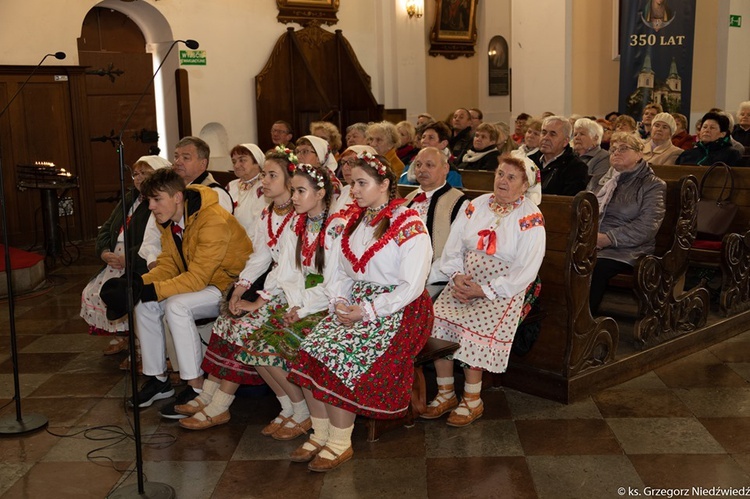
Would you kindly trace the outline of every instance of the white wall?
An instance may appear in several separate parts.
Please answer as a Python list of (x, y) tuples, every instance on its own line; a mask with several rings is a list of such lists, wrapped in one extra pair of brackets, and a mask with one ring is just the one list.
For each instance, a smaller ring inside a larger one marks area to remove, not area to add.
[[(739, 103), (750, 99), (750, 4), (747, 0), (729, 0), (729, 14), (742, 15), (742, 24), (741, 28), (728, 27), (727, 60), (727, 67), (726, 76), (722, 76), (725, 91), (723, 108), (735, 113)], [(725, 21), (727, 25), (729, 21), (727, 17)], [(720, 17), (719, 22), (723, 22)]]
[[(489, 96), (488, 67), (488, 43), (495, 36), (503, 36), (509, 45), (509, 67), (513, 70), (515, 54), (511, 48), (512, 41), (511, 22), (511, 0), (492, 0), (490, 1), (480, 1), (478, 5), (477, 20), (483, 20), (483, 29), (479, 29), (476, 51), (478, 59), (479, 74), (478, 83), (479, 108), (483, 111), (485, 121), (493, 123), (499, 121), (503, 121), (512, 125), (513, 119), (511, 111), (511, 96)], [(514, 88), (510, 88), (512, 93)]]
[(512, 108), (514, 115), (524, 111), (535, 116), (545, 111), (568, 115), (571, 111), (571, 52), (572, 0), (511, 0), (512, 33), (510, 50), (512, 55)]

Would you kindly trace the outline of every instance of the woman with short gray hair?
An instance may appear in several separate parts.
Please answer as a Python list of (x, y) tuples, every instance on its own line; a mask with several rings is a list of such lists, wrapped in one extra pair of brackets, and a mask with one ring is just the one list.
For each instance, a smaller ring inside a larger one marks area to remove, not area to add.
[(589, 177), (595, 179), (601, 178), (610, 168), (609, 156), (609, 152), (601, 148), (601, 142), (603, 134), (603, 127), (595, 121), (587, 118), (581, 118), (575, 121), (573, 136), (573, 148), (583, 162), (587, 164)]

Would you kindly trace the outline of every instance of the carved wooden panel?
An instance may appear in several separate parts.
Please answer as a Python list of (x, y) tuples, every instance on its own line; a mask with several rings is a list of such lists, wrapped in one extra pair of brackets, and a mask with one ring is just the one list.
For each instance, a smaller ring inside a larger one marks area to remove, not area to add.
[(720, 297), (720, 309), (725, 316), (732, 315), (750, 308), (750, 231), (743, 234), (733, 233), (725, 235), (722, 246), (721, 257), (722, 281), (722, 289)]
[(667, 186), (667, 212), (679, 214), (674, 226), (673, 243), (669, 251), (660, 257), (651, 255), (642, 257), (635, 266), (636, 286), (635, 290), (639, 305), (639, 314), (641, 318), (635, 324), (634, 335), (637, 346), (649, 347), (703, 326), (706, 322), (710, 303), (708, 290), (700, 286), (686, 292), (675, 292), (676, 288), (683, 280), (687, 269), (689, 250), (696, 236), (698, 189), (696, 178), (692, 175), (681, 178), (679, 182), (668, 181)]
[(595, 196), (590, 192), (581, 192), (574, 199), (571, 217), (571, 230), (568, 245), (570, 258), (564, 270), (568, 320), (568, 341), (566, 354), (565, 373), (568, 377), (608, 363), (614, 360), (619, 336), (619, 329), (617, 324), (612, 318), (606, 317), (593, 318), (590, 312), (589, 295), (591, 276), (596, 260), (596, 241), (598, 229), (598, 207)]

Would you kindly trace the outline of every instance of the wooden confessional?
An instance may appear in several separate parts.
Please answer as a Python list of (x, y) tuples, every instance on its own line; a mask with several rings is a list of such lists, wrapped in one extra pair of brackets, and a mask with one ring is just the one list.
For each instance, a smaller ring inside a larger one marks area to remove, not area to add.
[(361, 66), (351, 46), (339, 29), (333, 34), (316, 26), (295, 31), (292, 27), (279, 38), (268, 61), (256, 78), (257, 121), (259, 146), (264, 150), (271, 149), (270, 130), (274, 121), (283, 120), (292, 123), (294, 138), (309, 134), (309, 123), (320, 120), (333, 122), (345, 136), (345, 127), (356, 122), (378, 121), (382, 119), (383, 107), (376, 102), (371, 90), (371, 80)]

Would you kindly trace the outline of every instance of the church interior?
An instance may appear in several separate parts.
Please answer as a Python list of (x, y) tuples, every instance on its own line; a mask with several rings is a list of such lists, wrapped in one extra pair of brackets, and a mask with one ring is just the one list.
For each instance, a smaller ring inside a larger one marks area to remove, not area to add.
[[(484, 122), (511, 124), (520, 113), (603, 117), (617, 108), (621, 66), (617, 32), (622, 0), (224, 0), (186, 3), (173, 0), (91, 0), (45, 1), (3, 0), (0, 4), (0, 110), (0, 177), (7, 218), (0, 221), (7, 245), (32, 254), (21, 275), (12, 264), (15, 296), (9, 305), (4, 261), (0, 286), (0, 455), (0, 498), (111, 497), (138, 484), (127, 351), (102, 356), (110, 337), (90, 335), (81, 315), (81, 293), (102, 265), (93, 244), (99, 230), (121, 199), (122, 166), (150, 153), (169, 159), (180, 137), (198, 136), (210, 146), (209, 169), (222, 184), (233, 179), (231, 150), (235, 144), (254, 143), (264, 151), (273, 147), (271, 130), (277, 119), (291, 122), (295, 139), (306, 134), (311, 121), (331, 121), (343, 131), (354, 122), (416, 121), (424, 112), (441, 120), (459, 108), (482, 109)], [(547, 254), (556, 253), (539, 273), (557, 295), (546, 304), (539, 343), (526, 355), (512, 354), (507, 373), (483, 378), (484, 416), (466, 428), (452, 428), (442, 420), (411, 418), (373, 438), (369, 419), (358, 417), (353, 430), (354, 459), (329, 473), (314, 473), (287, 458), (303, 440), (279, 442), (259, 433), (278, 411), (278, 402), (268, 387), (241, 386), (227, 424), (204, 431), (189, 431), (158, 414), (163, 402), (139, 411), (144, 480), (168, 484), (178, 498), (373, 497), (491, 497), (592, 498), (654, 495), (711, 496), (723, 490), (750, 496), (750, 333), (746, 326), (750, 313), (750, 174), (735, 174), (738, 214), (731, 226), (733, 250), (726, 258), (677, 247), (696, 216), (679, 210), (697, 204), (700, 166), (670, 173), (663, 165), (670, 225), (661, 229), (655, 243), (674, 258), (658, 269), (639, 270), (606, 294), (599, 317), (578, 307), (594, 247), (585, 226), (589, 197), (541, 206), (547, 221)], [(750, 17), (750, 3), (743, 0), (696, 0), (689, 122), (691, 126), (713, 107), (734, 113), (741, 102), (750, 100), (750, 26), (729, 26), (724, 19)], [(37, 431), (5, 435), (2, 422), (17, 417), (19, 392), (24, 413), (44, 415), (49, 423)], [(470, 22), (441, 26), (437, 19), (454, 3), (470, 10)], [(687, 262), (697, 254), (706, 272), (685, 285)], [(23, 176), (51, 164), (54, 178), (51, 186)], [(485, 192), (486, 175), (469, 175), (463, 180), (466, 191)], [(424, 365), (428, 401), (438, 392), (435, 369)], [(665, 101), (679, 93), (679, 75), (657, 90)], [(709, 184), (710, 193), (723, 192), (720, 184)], [(458, 393), (465, 379), (456, 369)], [(171, 378), (179, 392), (185, 381)]]

